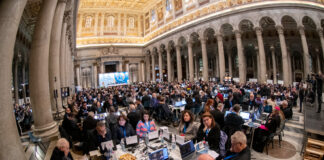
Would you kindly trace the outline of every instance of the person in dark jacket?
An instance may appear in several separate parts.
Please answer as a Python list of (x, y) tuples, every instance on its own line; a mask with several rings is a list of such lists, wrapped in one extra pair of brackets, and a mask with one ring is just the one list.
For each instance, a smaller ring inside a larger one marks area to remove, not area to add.
[[(229, 127), (234, 129), (234, 130), (233, 134), (236, 130), (237, 131), (241, 130), (242, 126), (244, 123), (244, 122), (243, 118), (239, 116), (239, 112), (241, 107), (239, 106), (241, 105), (236, 104), (233, 108), (232, 113), (228, 114), (225, 118), (224, 125), (224, 127)], [(231, 133), (230, 135), (232, 135)]]
[(322, 112), (321, 111), (322, 98), (323, 78), (322, 74), (316, 76), (317, 90), (318, 106), (317, 114), (318, 113)]
[(126, 116), (124, 115), (120, 115), (117, 120), (118, 121), (118, 125), (116, 127), (114, 131), (114, 137), (116, 144), (119, 144), (122, 138), (124, 138), (135, 135), (136, 133), (132, 126), (132, 125), (127, 122), (128, 120)]
[(202, 115), (202, 119), (203, 123), (200, 126), (197, 133), (197, 138), (196, 138), (198, 142), (201, 141), (207, 141), (210, 149), (216, 151), (214, 152), (219, 152), (220, 133), (220, 129), (218, 125), (215, 121), (212, 115), (208, 112), (207, 112)]
[(92, 111), (88, 113), (88, 117), (83, 121), (83, 126), (82, 124), (83, 128), (83, 132), (86, 133), (87, 133), (87, 131), (95, 129), (97, 124), (97, 120), (94, 119), (94, 114)]
[(224, 107), (227, 111), (228, 110), (232, 107), (234, 106), (233, 100), (233, 96), (234, 95), (230, 94), (228, 95), (228, 99), (226, 99), (224, 103)]
[(128, 120), (129, 118), (129, 123), (131, 124), (133, 128), (136, 128), (137, 124), (141, 117), (140, 113), (136, 108), (134, 104), (129, 104), (129, 107), (130, 111), (127, 116)]
[(97, 123), (96, 127), (97, 128), (93, 130), (88, 134), (87, 145), (87, 152), (95, 150), (97, 150), (99, 146), (101, 152), (105, 151), (101, 147), (101, 143), (104, 142), (112, 140), (112, 136), (111, 132), (109, 128), (106, 128), (106, 124), (103, 122), (101, 121)]
[(73, 160), (73, 158), (70, 152), (69, 143), (65, 138), (60, 138), (57, 142), (55, 149), (54, 149), (51, 157), (50, 160)]
[(300, 108), (299, 112), (302, 112), (302, 106), (305, 95), (306, 92), (304, 87), (302, 85), (299, 91), (299, 97), (300, 103), (299, 104)]
[(245, 134), (241, 131), (236, 131), (231, 137), (231, 152), (236, 153), (231, 155), (230, 155), (224, 158), (224, 160), (250, 160), (251, 158), (251, 153), (249, 148), (246, 143), (246, 138)]
[(220, 126), (221, 130), (224, 126), (224, 116), (223, 109), (224, 105), (222, 103), (218, 103), (218, 105), (216, 109), (215, 110), (214, 118), (216, 123)]

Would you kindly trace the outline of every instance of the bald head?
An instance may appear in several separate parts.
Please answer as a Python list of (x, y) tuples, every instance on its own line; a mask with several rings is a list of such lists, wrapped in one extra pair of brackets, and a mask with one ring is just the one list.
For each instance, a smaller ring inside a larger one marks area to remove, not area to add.
[(197, 160), (213, 160), (215, 159), (208, 154), (203, 154), (199, 156)]

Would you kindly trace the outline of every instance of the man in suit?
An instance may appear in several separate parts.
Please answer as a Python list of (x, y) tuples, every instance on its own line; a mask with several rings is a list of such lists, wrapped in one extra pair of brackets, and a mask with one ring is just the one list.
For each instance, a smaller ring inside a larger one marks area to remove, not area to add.
[(323, 79), (323, 76), (321, 73), (318, 75), (316, 75), (316, 81), (317, 87), (316, 85), (317, 89), (316, 87), (317, 92), (318, 104), (318, 108), (317, 113), (320, 113), (321, 112), (322, 96)]
[(98, 147), (100, 147), (100, 150), (103, 151), (103, 148), (101, 148), (101, 143), (104, 142), (112, 140), (111, 131), (107, 128), (105, 123), (100, 121), (100, 122), (97, 123), (96, 129), (95, 129), (89, 133), (89, 134), (87, 142), (88, 148), (87, 146), (88, 151), (97, 150)]

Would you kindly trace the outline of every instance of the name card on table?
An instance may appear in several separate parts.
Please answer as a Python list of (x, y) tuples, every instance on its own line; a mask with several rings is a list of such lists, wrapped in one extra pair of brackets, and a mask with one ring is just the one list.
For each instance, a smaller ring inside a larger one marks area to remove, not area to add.
[(113, 143), (111, 139), (110, 141), (102, 142), (101, 145), (102, 149), (106, 149), (104, 148), (108, 149), (112, 149), (113, 147)]
[(273, 84), (273, 80), (269, 80), (268, 78), (267, 83), (268, 84)]
[(219, 155), (218, 153), (212, 150), (208, 150), (208, 154), (212, 157), (214, 158), (212, 159), (216, 159)]
[(159, 132), (157, 131), (152, 131), (154, 132), (149, 132), (148, 134), (149, 140), (158, 138), (159, 136)]
[(136, 134), (135, 136), (126, 137), (126, 143), (127, 145), (136, 144), (138, 143), (138, 139)]
[(162, 136), (164, 138), (168, 140), (170, 140), (170, 133), (166, 131), (163, 131)]
[(181, 145), (185, 143), (185, 137), (183, 136), (176, 135), (176, 142)]
[(278, 80), (278, 82), (276, 83), (283, 85), (284, 83), (284, 81), (282, 80)]

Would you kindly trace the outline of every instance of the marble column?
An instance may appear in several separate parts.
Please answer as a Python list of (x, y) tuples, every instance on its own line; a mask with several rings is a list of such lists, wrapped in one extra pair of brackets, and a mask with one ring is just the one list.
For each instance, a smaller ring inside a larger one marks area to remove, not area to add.
[(151, 62), (150, 64), (150, 59), (149, 55), (147, 55), (145, 56), (146, 60), (146, 79), (147, 83), (149, 81), (151, 81), (151, 69), (150, 71), (151, 67), (150, 66)]
[(186, 80), (189, 80), (189, 66), (188, 57), (185, 57), (185, 62), (186, 76)]
[[(260, 74), (261, 71), (260, 62), (259, 47), (255, 47), (256, 57), (257, 67), (256, 65), (257, 69), (257, 79), (259, 83), (263, 83), (261, 80), (261, 72)], [(254, 67), (252, 68), (255, 68), (255, 65), (253, 65)]]
[(168, 82), (171, 82), (171, 52), (170, 54), (171, 50), (170, 48), (167, 48), (167, 70)]
[[(60, 0), (57, 5), (54, 16), (53, 21), (51, 33), (50, 45), (49, 52), (49, 87), (50, 91), (51, 103), (53, 113), (58, 112), (60, 113), (64, 111), (62, 105), (62, 100), (60, 94), (60, 84), (61, 86), (60, 77), (60, 44), (62, 28), (64, 12), (66, 5), (66, 0)], [(58, 94), (54, 96), (54, 92)]]
[(129, 61), (125, 61), (125, 70), (126, 72), (130, 72), (130, 70), (129, 67), (130, 69), (129, 65), (130, 67)]
[(199, 57), (196, 55), (194, 59), (195, 61), (195, 69), (196, 75), (195, 73), (196, 79), (197, 81), (199, 78)]
[(155, 82), (156, 82), (156, 78), (155, 67), (155, 54), (153, 53), (151, 54), (152, 62), (152, 81)]
[(97, 76), (98, 78), (97, 69), (97, 63), (94, 63), (93, 66), (93, 74), (94, 88), (97, 88), (98, 87), (98, 83)]
[(18, 28), (27, 0), (2, 0), (0, 3), (0, 37), (2, 37), (0, 40), (0, 53), (1, 57), (0, 60), (0, 95), (1, 93), (0, 100), (0, 109), (3, 114), (0, 117), (0, 139), (1, 137), (0, 146), (0, 159), (26, 160), (25, 154), (18, 132), (12, 106), (12, 94), (11, 90), (12, 76), (12, 65), (14, 53), (14, 47)]
[(284, 31), (282, 26), (276, 26), (276, 29), (278, 33), (280, 42), (282, 58), (283, 76), (284, 85), (287, 86), (289, 85), (289, 76), (291, 74), (287, 72), (289, 72), (288, 57), (286, 44), (285, 40)]
[(292, 68), (291, 64), (292, 66), (291, 59), (291, 55), (289, 50), (287, 47), (287, 53), (288, 67), (288, 71), (289, 75), (288, 76), (289, 84), (292, 84), (292, 78), (293, 72), (292, 73)]
[(321, 68), (321, 59), (320, 61), (321, 58), (320, 53), (318, 48), (315, 49), (316, 51), (317, 63), (316, 61), (317, 65), (317, 72), (318, 74), (322, 73)]
[(259, 52), (259, 62), (260, 60), (258, 68), (260, 67), (260, 82), (262, 83), (266, 83), (266, 60), (264, 46), (262, 34), (262, 28), (258, 27), (255, 28), (257, 37)]
[(182, 82), (182, 67), (181, 58), (180, 45), (176, 45), (176, 52), (177, 66), (177, 70), (178, 82)]
[(277, 70), (276, 66), (277, 68), (276, 64), (275, 51), (275, 47), (273, 46), (270, 47), (272, 60), (273, 75), (273, 83), (276, 84), (277, 84)]
[(220, 82), (223, 82), (225, 75), (225, 59), (224, 52), (223, 39), (222, 35), (218, 34), (216, 35), (218, 47), (218, 60), (219, 64), (220, 78)]
[(160, 79), (159, 77), (161, 83), (163, 80), (163, 72), (162, 57), (162, 52), (164, 51), (160, 50), (158, 52), (158, 56), (159, 60), (158, 58), (159, 66), (159, 75)]
[(26, 60), (27, 62), (26, 58), (24, 58), (22, 68), (22, 81), (23, 85), (22, 83), (23, 90), (22, 88), (24, 103), (26, 104), (27, 103), (26, 96), (26, 85), (25, 87), (26, 79), (26, 67), (27, 63)]
[[(66, 83), (65, 85), (65, 69), (66, 71), (65, 65), (66, 57), (65, 59), (66, 55), (66, 33), (67, 27), (67, 23), (68, 22), (64, 22), (62, 28), (60, 44), (60, 56), (59, 54), (60, 60), (59, 64), (60, 66), (60, 84), (61, 82), (60, 87), (62, 87), (60, 88), (65, 87)], [(64, 20), (66, 21), (66, 19)]]
[(233, 77), (232, 68), (233, 67), (232, 64), (232, 50), (229, 46), (228, 53), (228, 60), (229, 72), (229, 76), (232, 77)]
[(303, 51), (305, 53), (303, 53), (304, 69), (304, 79), (306, 79), (308, 74), (310, 74), (311, 70), (310, 62), (311, 58), (309, 54), (307, 40), (306, 41), (305, 31), (303, 26), (300, 26), (298, 27), (301, 38)]
[(143, 78), (141, 78), (142, 80), (140, 81), (145, 82), (145, 69), (144, 60), (142, 60), (140, 64), (141, 64), (141, 75), (139, 75)]
[(205, 81), (209, 81), (209, 75), (208, 77), (209, 71), (208, 73), (209, 68), (208, 65), (208, 58), (206, 44), (206, 39), (204, 38), (200, 38), (201, 45), (202, 51), (203, 67), (203, 80)]
[(74, 68), (76, 68), (76, 72), (77, 82), (77, 86), (81, 86), (80, 79), (80, 66), (78, 65)]
[(240, 83), (245, 83), (246, 81), (246, 70), (245, 72), (246, 68), (245, 59), (243, 51), (243, 46), (241, 38), (241, 32), (237, 30), (235, 32), (236, 41), (237, 45), (237, 49), (239, 64), (239, 75)]
[(324, 43), (323, 30), (322, 28), (318, 28), (317, 30), (319, 35), (321, 44), (322, 52), (323, 58), (324, 56)]
[(103, 61), (100, 66), (100, 73), (105, 73), (105, 65)]
[(30, 79), (29, 83), (30, 87), (30, 93), (31, 101), (33, 108), (34, 128), (33, 128), (35, 136), (41, 137), (45, 141), (49, 140), (50, 138), (58, 136), (58, 128), (56, 123), (53, 119), (50, 107), (51, 105), (49, 85), (49, 53), (51, 32), (53, 21), (54, 14), (57, 3), (57, 0), (48, 0), (43, 2), (39, 14), (38, 20), (36, 25), (30, 52)]
[[(118, 72), (122, 72), (123, 70), (123, 62), (121, 61), (119, 61), (118, 66)], [(126, 72), (130, 72), (129, 71), (128, 69), (127, 71), (125, 66), (125, 70)]]
[(194, 67), (193, 58), (192, 43), (190, 40), (188, 43), (188, 54), (189, 70), (189, 81), (192, 82), (194, 81)]
[(15, 103), (18, 104), (19, 104), (19, 88), (18, 84), (19, 86), (18, 81), (18, 67), (19, 59), (19, 55), (15, 57), (14, 66), (14, 87)]

